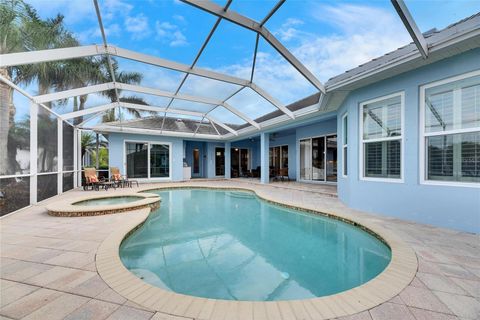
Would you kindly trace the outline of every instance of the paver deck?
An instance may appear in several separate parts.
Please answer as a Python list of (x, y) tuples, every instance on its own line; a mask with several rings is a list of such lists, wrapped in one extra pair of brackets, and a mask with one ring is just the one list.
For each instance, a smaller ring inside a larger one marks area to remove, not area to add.
[[(95, 255), (101, 243), (119, 226), (136, 217), (127, 213), (88, 217), (53, 217), (46, 214), (45, 206), (62, 198), (104, 193), (119, 195), (137, 190), (129, 188), (97, 192), (74, 190), (0, 219), (0, 319), (158, 319), (177, 320), (194, 318), (181, 318), (148, 310), (121, 296), (110, 288), (97, 273)], [(255, 189), (271, 198), (285, 201), (297, 206), (314, 207), (318, 210), (344, 212), (358, 216), (398, 235), (414, 249), (418, 259), (418, 272), (413, 281), (398, 295), (389, 301), (369, 310), (341, 319), (480, 319), (480, 236), (476, 235), (414, 223), (352, 210), (344, 206), (337, 198), (309, 191), (292, 183), (286, 188), (258, 184), (250, 181), (230, 180), (226, 181), (194, 181), (175, 185), (249, 187)], [(254, 303), (246, 303), (243, 311), (248, 314), (248, 318), (284, 320), (292, 318), (315, 319), (315, 307), (309, 304), (291, 304), (290, 308), (272, 306), (267, 310)], [(199, 319), (221, 309), (213, 305), (193, 313), (195, 306), (191, 305), (192, 314)], [(224, 306), (224, 315), (214, 314), (228, 320), (229, 303)], [(139, 186), (143, 189), (165, 184)]]

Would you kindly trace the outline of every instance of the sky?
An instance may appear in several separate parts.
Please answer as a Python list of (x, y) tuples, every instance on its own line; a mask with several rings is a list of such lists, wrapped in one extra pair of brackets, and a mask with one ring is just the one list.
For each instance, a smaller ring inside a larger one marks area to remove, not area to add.
[[(332, 77), (411, 42), (410, 38), (390, 1), (337, 1), (287, 0), (265, 26), (323, 83)], [(190, 65), (216, 20), (214, 16), (176, 0), (98, 0), (109, 44), (157, 56)], [(222, 21), (196, 66), (214, 70), (247, 79), (250, 77), (255, 40), (255, 34), (227, 21)], [(282, 103), (289, 104), (317, 91), (293, 68), (267, 43), (261, 39), (258, 50), (254, 81)], [(93, 3), (89, 0), (27, 0), (44, 19), (60, 13), (65, 16), (66, 25), (84, 45), (102, 43)], [(422, 33), (435, 27), (439, 29), (480, 11), (480, 0), (405, 0)], [(143, 76), (142, 85), (175, 92), (183, 74), (124, 59), (118, 59), (122, 70), (142, 72)], [(236, 90), (236, 86), (194, 76), (190, 76), (180, 92), (223, 99)], [(254, 118), (276, 109), (253, 92), (243, 90), (229, 102)], [(258, 21), (268, 13), (277, 1), (269, 0), (233, 0), (229, 9)], [(212, 114), (231, 123), (244, 123), (241, 119), (217, 107)], [(165, 99), (151, 97), (145, 97), (151, 104), (164, 106)], [(92, 95), (88, 103), (93, 106), (102, 103), (103, 97)], [(200, 106), (181, 102), (179, 108), (193, 110)], [(226, 0), (217, 0), (221, 6)]]

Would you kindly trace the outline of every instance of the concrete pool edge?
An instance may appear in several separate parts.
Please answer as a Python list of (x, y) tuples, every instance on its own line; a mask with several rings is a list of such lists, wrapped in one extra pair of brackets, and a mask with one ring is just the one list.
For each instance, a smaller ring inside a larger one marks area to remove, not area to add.
[(310, 299), (281, 301), (242, 301), (210, 299), (184, 295), (169, 291), (150, 285), (134, 275), (122, 263), (119, 254), (120, 245), (125, 238), (144, 223), (149, 215), (151, 209), (147, 208), (130, 212), (135, 218), (121, 226), (104, 240), (97, 251), (96, 262), (98, 273), (111, 288), (126, 298), (146, 308), (168, 314), (198, 319), (212, 319), (217, 318), (218, 314), (238, 314), (241, 319), (253, 319), (254, 317), (278, 319), (282, 313), (286, 318), (309, 318), (301, 315), (306, 313), (315, 319), (326, 319), (350, 315), (370, 309), (393, 298), (403, 290), (413, 279), (417, 270), (417, 259), (413, 250), (405, 243), (386, 229), (348, 214), (342, 214), (331, 212), (321, 212), (305, 207), (283, 203), (260, 194), (253, 188), (235, 187), (171, 186), (148, 187), (138, 192), (142, 193), (151, 190), (193, 188), (199, 188), (223, 190), (242, 190), (252, 192), (260, 198), (272, 203), (324, 215), (354, 224), (375, 235), (390, 247), (392, 254), (392, 258), (385, 270), (371, 280), (357, 287), (332, 295)]
[[(161, 200), (159, 196), (155, 194), (132, 192), (127, 193), (116, 195), (104, 195), (100, 194), (83, 196), (73, 199), (63, 199), (65, 200), (55, 202), (46, 206), (49, 215), (60, 217), (70, 217), (93, 216), (126, 212), (143, 208), (157, 209)], [(125, 203), (108, 205), (98, 205), (92, 206), (80, 205), (76, 204), (84, 201), (115, 198), (121, 198), (124, 197), (134, 197), (139, 199), (135, 201)]]

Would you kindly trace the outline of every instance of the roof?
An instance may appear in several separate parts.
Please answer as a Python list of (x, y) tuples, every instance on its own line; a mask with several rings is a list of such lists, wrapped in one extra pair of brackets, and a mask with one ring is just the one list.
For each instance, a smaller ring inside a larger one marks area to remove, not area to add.
[[(413, 53), (418, 52), (416, 45), (413, 42), (405, 46), (399, 48), (380, 57), (375, 58), (370, 61), (339, 75), (333, 77), (328, 80), (325, 85), (327, 90), (339, 83), (349, 79), (354, 79), (356, 76), (383, 66), (387, 66), (390, 62), (399, 60), (399, 58), (408, 56)], [(437, 45), (444, 42), (449, 39), (454, 38), (468, 31), (480, 29), (480, 12), (476, 14), (454, 23), (439, 31), (435, 29), (423, 33), (429, 48), (435, 47)], [(424, 64), (431, 63), (432, 59), (422, 59)]]
[[(167, 131), (191, 133), (204, 134), (217, 135), (217, 131), (222, 135), (229, 132), (220, 126), (213, 127), (210, 122), (190, 119), (183, 118), (165, 117), (165, 121), (163, 125), (163, 130)], [(163, 116), (151, 116), (137, 119), (109, 122), (107, 126), (119, 127), (119, 128), (123, 127), (152, 130), (159, 130), (162, 126), (164, 117)], [(236, 129), (240, 126), (228, 123), (231, 128)]]
[[(190, 133), (195, 132), (198, 134), (208, 134), (217, 135), (216, 128), (221, 135), (230, 133), (220, 126), (213, 127), (211, 122), (183, 118), (165, 117), (165, 122), (162, 130), (176, 132), (183, 132)], [(163, 116), (151, 116), (137, 119), (109, 122), (107, 126), (120, 127), (125, 127), (141, 129), (156, 130), (162, 128)], [(319, 102), (320, 93), (316, 93), (303, 99), (286, 106), (292, 112), (315, 104)], [(255, 119), (256, 122), (261, 122), (269, 120), (282, 115), (284, 113), (279, 110), (275, 111)], [(248, 123), (240, 125), (224, 123), (234, 130), (238, 130), (249, 127)]]

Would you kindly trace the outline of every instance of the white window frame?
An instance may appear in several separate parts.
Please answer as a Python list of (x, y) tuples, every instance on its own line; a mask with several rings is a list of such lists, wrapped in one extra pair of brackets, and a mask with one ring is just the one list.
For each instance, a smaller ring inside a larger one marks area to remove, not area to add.
[(425, 93), (427, 89), (434, 87), (439, 86), (472, 77), (480, 75), (480, 70), (474, 70), (476, 71), (469, 72), (456, 76), (433, 82), (420, 86), (419, 105), (419, 150), (419, 164), (420, 184), (427, 185), (448, 186), (467, 187), (480, 188), (480, 183), (470, 182), (447, 181), (427, 180), (427, 166), (426, 164), (427, 160), (426, 144), (425, 141), (428, 136), (439, 136), (463, 133), (479, 132), (478, 128), (454, 129), (454, 130), (434, 132), (429, 133), (425, 132)]
[[(394, 183), (404, 183), (404, 145), (404, 140), (405, 132), (404, 134), (405, 122), (404, 116), (405, 104), (405, 91), (400, 91), (394, 93), (382, 96), (369, 100), (361, 102), (358, 109), (359, 114), (358, 119), (359, 117), (359, 179), (363, 181), (385, 182)], [(363, 138), (363, 107), (368, 104), (374, 103), (391, 98), (397, 97), (400, 96), (401, 102), (401, 113), (400, 117), (401, 125), (400, 136), (380, 138), (365, 140)], [(400, 140), (401, 147), (400, 150), (400, 178), (367, 177), (365, 176), (364, 165), (364, 143), (391, 141), (395, 140)]]
[[(348, 153), (348, 112), (346, 112), (342, 117), (341, 122), (342, 120), (342, 169), (341, 167), (342, 173), (342, 177), (347, 179), (348, 175), (348, 164), (346, 161), (345, 157), (345, 153)], [(345, 118), (347, 123), (345, 125)], [(347, 143), (344, 142), (347, 141)], [(346, 168), (347, 170), (344, 169)]]
[[(173, 162), (173, 155), (172, 142), (156, 141), (134, 140), (129, 140), (125, 139), (123, 142), (123, 162), (124, 174), (128, 173), (127, 172), (127, 166), (126, 143), (138, 143), (147, 144), (147, 157), (148, 159), (147, 168), (148, 178), (131, 178), (140, 181), (172, 181), (173, 177), (172, 178), (173, 166), (172, 168)], [(155, 144), (162, 145), (169, 145), (169, 177), (150, 177), (150, 153), (151, 145), (157, 145)]]

